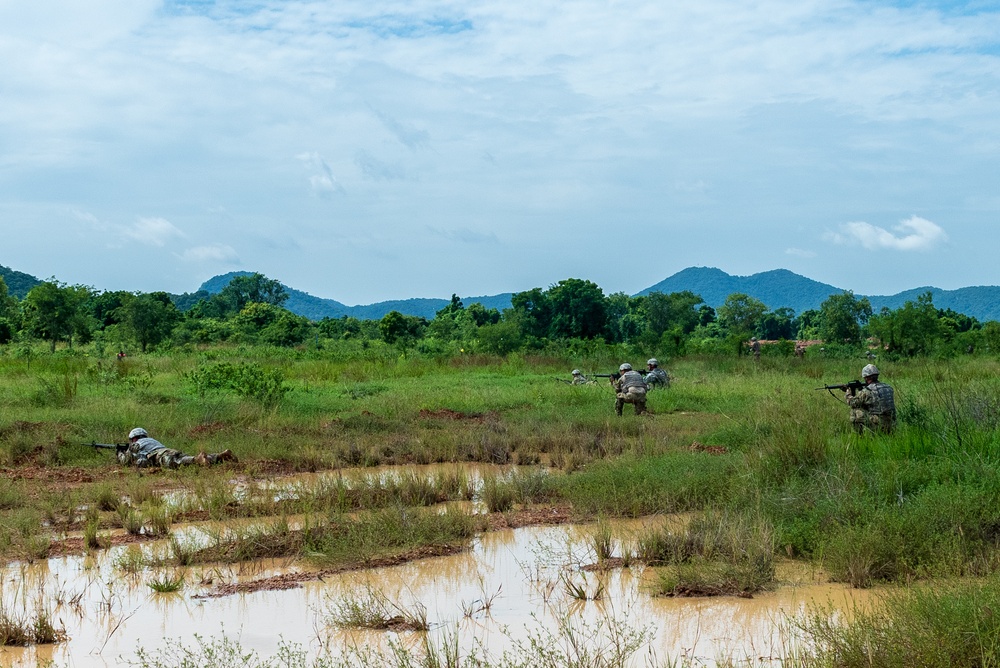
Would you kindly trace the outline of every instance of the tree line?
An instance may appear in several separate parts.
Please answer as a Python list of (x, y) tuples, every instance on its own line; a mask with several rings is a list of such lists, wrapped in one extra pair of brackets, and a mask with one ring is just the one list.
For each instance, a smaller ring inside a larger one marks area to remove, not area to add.
[(10, 295), (0, 276), (0, 345), (43, 339), (53, 351), (60, 342), (68, 347), (93, 342), (145, 352), (179, 345), (230, 342), (294, 347), (336, 340), (380, 341), (406, 352), (438, 353), (471, 352), (500, 355), (575, 342), (631, 343), (661, 355), (708, 354), (741, 354), (750, 336), (774, 343), (763, 347), (766, 355), (791, 355), (795, 340), (819, 340), (830, 354), (872, 347), (894, 356), (951, 355), (981, 351), (1000, 353), (1000, 325), (934, 306), (929, 292), (895, 309), (884, 308), (875, 314), (868, 300), (849, 291), (829, 296), (820, 307), (797, 314), (790, 308), (771, 309), (750, 295), (734, 292), (716, 310), (691, 291), (630, 296), (622, 292), (606, 295), (594, 282), (575, 278), (514, 294), (508, 310), (488, 309), (476, 302), (466, 306), (457, 295), (430, 320), (393, 311), (376, 321), (348, 317), (311, 320), (283, 308), (289, 296), (281, 283), (258, 273), (234, 278), (218, 293), (183, 302), (165, 292), (100, 291), (84, 286), (62, 284), (53, 278), (35, 285), (21, 300)]

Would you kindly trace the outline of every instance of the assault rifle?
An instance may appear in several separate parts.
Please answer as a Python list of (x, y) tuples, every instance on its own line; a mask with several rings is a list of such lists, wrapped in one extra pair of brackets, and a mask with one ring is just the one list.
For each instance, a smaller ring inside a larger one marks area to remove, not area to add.
[(88, 443), (83, 443), (83, 445), (97, 449), (115, 450), (117, 452), (126, 450), (130, 447), (127, 443), (123, 444), (113, 444), (97, 443), (95, 440)]
[[(591, 377), (596, 378), (610, 378), (616, 380), (620, 378), (622, 374), (619, 372), (608, 374), (591, 374)], [(644, 368), (636, 370), (640, 375), (645, 376), (650, 372)]]
[(849, 390), (856, 392), (864, 388), (865, 384), (857, 380), (852, 380), (847, 383), (834, 385), (826, 385), (819, 388), (814, 388), (817, 390), (827, 390), (831, 391), (837, 389), (844, 391)]
[(572, 381), (557, 377), (552, 378), (560, 382), (568, 384), (572, 384)]

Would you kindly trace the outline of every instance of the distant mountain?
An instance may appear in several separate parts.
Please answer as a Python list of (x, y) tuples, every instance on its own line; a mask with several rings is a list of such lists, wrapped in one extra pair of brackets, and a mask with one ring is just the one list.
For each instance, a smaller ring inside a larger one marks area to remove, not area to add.
[[(733, 276), (717, 268), (693, 267), (685, 269), (638, 293), (642, 295), (657, 291), (667, 293), (688, 290), (700, 296), (705, 303), (715, 308), (723, 304), (728, 296), (734, 293), (743, 293), (760, 300), (772, 310), (782, 307), (790, 307), (798, 314), (810, 309), (817, 309), (831, 295), (844, 293), (843, 289), (809, 279), (784, 269), (773, 270), (746, 276)], [(855, 293), (858, 298), (867, 296), (876, 314), (883, 307), (896, 309), (930, 291), (936, 308), (949, 309), (974, 317), (981, 321), (1000, 320), (1000, 286), (978, 286), (951, 290), (929, 287), (916, 288), (889, 296), (869, 296)]]
[[(779, 269), (746, 276), (731, 275), (717, 268), (691, 266), (638, 293), (644, 295), (657, 291), (665, 293), (690, 291), (700, 296), (705, 303), (715, 308), (723, 304), (728, 296), (737, 292), (747, 294), (760, 300), (772, 310), (783, 307), (791, 308), (798, 314), (810, 309), (817, 309), (829, 296), (842, 293), (843, 289), (807, 278), (784, 269)], [(450, 299), (426, 298), (387, 301), (366, 305), (348, 306), (335, 300), (316, 297), (305, 292), (284, 286), (290, 297), (285, 306), (292, 312), (314, 320), (347, 316), (363, 319), (380, 319), (393, 310), (409, 315), (431, 319)], [(939, 309), (950, 309), (976, 318), (983, 322), (991, 320), (1000, 321), (1000, 286), (976, 286), (951, 290), (929, 287), (916, 288), (888, 296), (867, 296), (876, 314), (882, 308), (896, 309), (930, 291), (935, 305)], [(207, 279), (197, 292), (171, 296), (181, 310), (187, 310), (199, 300), (220, 292), (236, 276), (249, 275), (253, 272), (232, 272)], [(0, 274), (7, 285), (9, 294), (21, 299), (42, 280), (28, 274), (0, 265)], [(503, 293), (499, 295), (462, 298), (464, 304), (480, 303), (488, 309), (495, 308), (501, 311), (510, 307), (513, 293)]]
[(0, 265), (0, 273), (8, 289), (8, 294), (22, 300), (31, 289), (43, 281), (28, 274), (14, 270), (4, 266)]
[[(432, 319), (436, 313), (450, 303), (450, 299), (418, 298), (380, 302), (368, 305), (348, 306), (335, 300), (316, 297), (305, 292), (284, 286), (289, 296), (285, 306), (289, 311), (313, 320), (320, 320), (325, 317), (338, 318), (346, 316), (361, 319), (380, 319), (390, 312), (394, 310), (406, 315), (422, 317)], [(479, 302), (487, 309), (496, 308), (501, 311), (510, 307), (512, 293), (505, 293), (500, 295), (462, 298), (463, 305)], [(197, 293), (218, 294), (236, 276), (251, 275), (253, 272), (232, 272), (216, 276), (204, 282)]]
[(743, 293), (760, 300), (772, 310), (783, 307), (793, 308), (797, 313), (817, 307), (832, 294), (843, 293), (841, 289), (803, 277), (785, 269), (774, 270), (747, 276), (733, 276), (717, 268), (693, 267), (685, 269), (638, 293), (644, 295), (654, 292), (670, 293), (688, 290), (702, 297), (703, 301), (714, 308), (720, 307), (732, 293)]

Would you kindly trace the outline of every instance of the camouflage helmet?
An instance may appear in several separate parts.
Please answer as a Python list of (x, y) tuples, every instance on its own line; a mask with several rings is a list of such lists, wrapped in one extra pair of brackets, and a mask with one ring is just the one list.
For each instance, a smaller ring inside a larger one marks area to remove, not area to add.
[(572, 369), (571, 375), (575, 376), (580, 375), (581, 375), (581, 371), (578, 369), (574, 369), (573, 371)]
[(130, 431), (128, 437), (129, 439), (138, 438), (148, 437), (148, 433), (145, 429), (140, 427), (136, 427)]
[(658, 366), (658, 360), (655, 358), (649, 358), (651, 359), (647, 360), (647, 365), (650, 366), (654, 366), (654, 367)]
[(867, 364), (862, 370), (861, 374), (863, 378), (866, 378), (879, 375), (879, 371), (876, 366), (872, 364)]
[(631, 371), (632, 369), (632, 365), (628, 363), (624, 363), (620, 365), (619, 370), (621, 372), (627, 371)]

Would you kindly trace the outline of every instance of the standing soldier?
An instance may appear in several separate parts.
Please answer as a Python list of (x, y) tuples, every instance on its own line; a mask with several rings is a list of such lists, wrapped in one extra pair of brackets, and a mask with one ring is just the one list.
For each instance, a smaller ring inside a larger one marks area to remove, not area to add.
[(652, 358), (647, 361), (647, 372), (644, 379), (650, 390), (657, 386), (665, 388), (669, 387), (669, 376), (665, 370), (659, 368), (657, 358)]
[(860, 434), (868, 430), (873, 432), (887, 434), (893, 432), (896, 416), (896, 410), (894, 400), (894, 392), (892, 387), (879, 381), (879, 371), (875, 365), (869, 364), (862, 369), (862, 376), (866, 386), (855, 393), (854, 389), (846, 388), (846, 400), (851, 409), (850, 419), (854, 430)]
[(644, 413), (646, 409), (646, 395), (648, 387), (643, 378), (638, 372), (634, 371), (629, 363), (624, 363), (619, 368), (620, 374), (618, 378), (611, 377), (611, 382), (616, 392), (615, 412), (618, 416), (622, 416), (624, 403), (634, 404), (636, 416)]
[(761, 347), (757, 337), (752, 337), (750, 341), (749, 347), (755, 361), (759, 360)]

